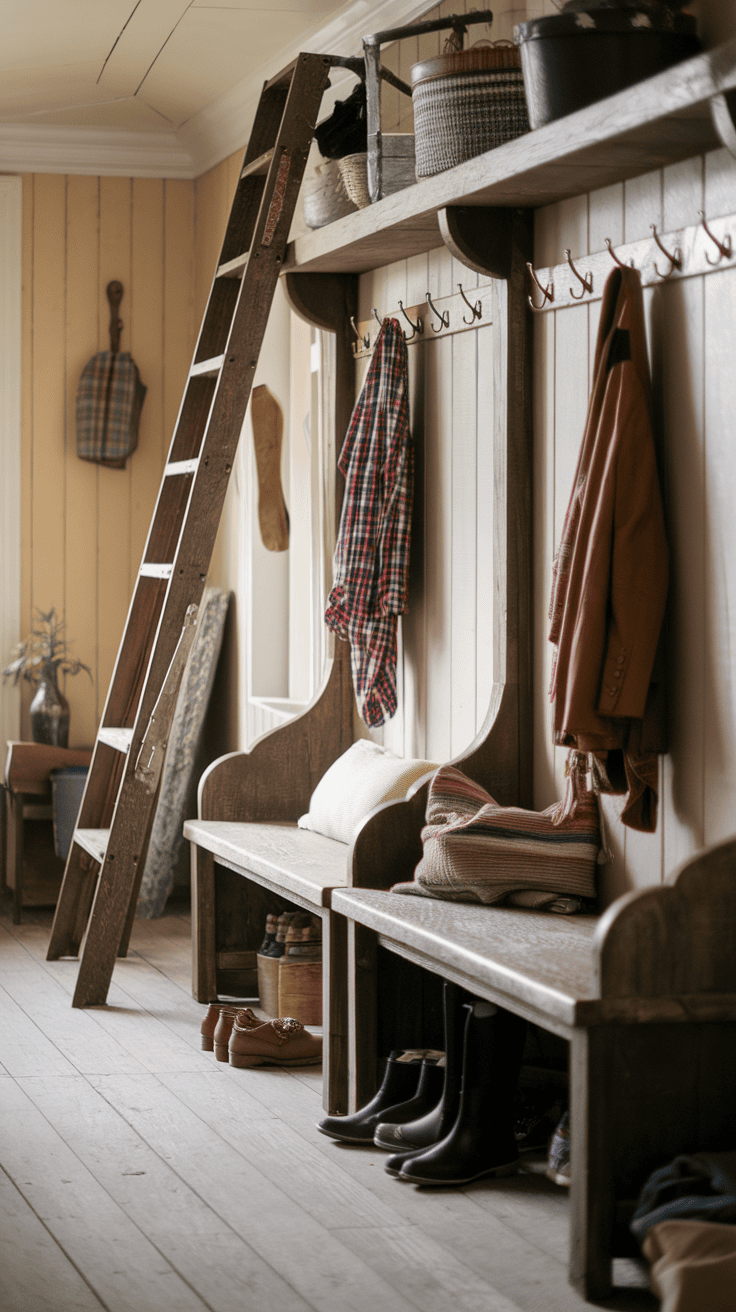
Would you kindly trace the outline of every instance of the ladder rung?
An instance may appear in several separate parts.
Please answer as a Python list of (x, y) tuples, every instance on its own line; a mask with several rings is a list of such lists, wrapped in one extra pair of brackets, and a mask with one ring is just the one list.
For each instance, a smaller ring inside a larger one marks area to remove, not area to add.
[(216, 277), (221, 278), (242, 278), (244, 270), (248, 260), (248, 251), (227, 262), (218, 267)]
[(125, 728), (106, 726), (100, 726), (98, 733), (98, 740), (119, 751), (127, 754), (131, 746), (134, 730), (131, 728)]
[(271, 148), (244, 166), (241, 172), (241, 180), (251, 176), (261, 175), (265, 175), (272, 160), (274, 155), (274, 149)]
[(170, 580), (173, 568), (172, 564), (156, 563), (142, 563), (139, 573), (141, 577), (145, 577)]
[(164, 472), (165, 477), (179, 476), (191, 473), (196, 473), (199, 462), (197, 458), (188, 460), (171, 462), (166, 465)]
[(74, 841), (98, 862), (103, 863), (110, 835), (110, 829), (76, 829), (74, 833)]
[(224, 362), (224, 354), (206, 360), (192, 365), (190, 372), (190, 377), (214, 377), (218, 376)]

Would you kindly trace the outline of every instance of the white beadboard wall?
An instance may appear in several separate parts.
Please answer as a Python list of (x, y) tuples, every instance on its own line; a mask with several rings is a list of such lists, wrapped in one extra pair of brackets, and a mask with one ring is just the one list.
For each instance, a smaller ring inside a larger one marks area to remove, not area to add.
[[(616, 798), (605, 802), (613, 861), (602, 870), (606, 902), (627, 889), (665, 880), (691, 852), (734, 832), (736, 824), (736, 450), (733, 434), (736, 411), (736, 260), (702, 276), (646, 290), (645, 299), (658, 435), (664, 454), (666, 508), (672, 559), (668, 636), (670, 752), (661, 762), (661, 799), (657, 832), (647, 836), (623, 827)], [(409, 348), (413, 425), (418, 458), (418, 514), (412, 566), (411, 607), (400, 634), (398, 716), (374, 736), (399, 753), (443, 761), (468, 745), (484, 718), (490, 692), (493, 614), (490, 582), (492, 479), (490, 456), (494, 406), (491, 334), (483, 329)], [(534, 620), (535, 806), (545, 807), (562, 794), (565, 753), (552, 746), (548, 692), (551, 650), (546, 636), (551, 570), (583, 431), (600, 302), (537, 315), (534, 336)], [(650, 237), (651, 222), (664, 232), (697, 223), (700, 208), (710, 217), (736, 214), (736, 159), (718, 151), (536, 212), (535, 260), (542, 267), (563, 262), (566, 246), (575, 256), (605, 250), (605, 236), (615, 244)], [(438, 297), (483, 281), (439, 249), (361, 277), (359, 319), (422, 301), (427, 290)], [(718, 40), (734, 35), (736, 6), (729, 5), (729, 24), (703, 2), (702, 21), (721, 22)], [(524, 18), (518, 7), (508, 14), (509, 24)], [(529, 14), (553, 9), (540, 3)]]
[[(734, 506), (736, 502), (736, 451), (733, 440), (736, 382), (731, 362), (736, 345), (736, 268), (726, 262), (706, 275), (644, 290), (657, 431), (664, 457), (666, 510), (671, 553), (671, 583), (668, 625), (669, 715), (670, 751), (660, 764), (661, 804), (657, 833), (645, 836), (620, 825), (616, 801), (606, 804), (614, 862), (605, 871), (607, 896), (664, 879), (697, 848), (733, 833), (736, 826), (736, 695)], [(538, 315), (535, 322), (534, 578), (535, 592), (535, 783), (537, 806), (548, 805), (562, 789), (564, 753), (551, 747), (550, 710), (547, 695), (551, 650), (546, 639), (546, 608), (553, 556), (559, 537), (582, 433), (600, 309), (599, 302)], [(539, 211), (536, 219), (535, 258), (539, 266), (561, 263), (566, 246), (576, 255), (602, 251), (609, 236), (614, 244), (650, 238), (650, 223), (666, 231), (696, 224), (701, 208), (709, 218), (736, 213), (736, 160), (720, 151)]]

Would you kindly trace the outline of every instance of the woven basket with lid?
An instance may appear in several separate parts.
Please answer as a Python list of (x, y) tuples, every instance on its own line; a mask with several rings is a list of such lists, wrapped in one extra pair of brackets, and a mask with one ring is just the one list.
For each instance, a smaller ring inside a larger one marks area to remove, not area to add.
[(431, 176), (528, 132), (529, 126), (519, 54), (513, 45), (498, 43), (433, 57), (414, 65), (411, 74), (415, 129), (416, 171), (418, 177)]

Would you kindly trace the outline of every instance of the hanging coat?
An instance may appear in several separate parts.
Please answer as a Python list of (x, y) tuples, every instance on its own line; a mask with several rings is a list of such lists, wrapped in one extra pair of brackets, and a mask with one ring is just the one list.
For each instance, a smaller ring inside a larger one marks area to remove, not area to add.
[(549, 638), (557, 647), (551, 687), (556, 743), (587, 753), (602, 790), (629, 794), (621, 817), (629, 826), (645, 830), (656, 829), (657, 753), (665, 751), (665, 712), (660, 641), (668, 584), (668, 553), (650, 412), (650, 389), (640, 276), (633, 268), (615, 268), (605, 286), (595, 356), (593, 386), (582, 445), (553, 575)]
[(369, 726), (378, 727), (397, 710), (396, 683), (397, 619), (407, 609), (410, 529), (413, 491), (413, 447), (410, 433), (406, 344), (398, 321), (388, 318), (382, 325), (359, 400), (356, 404), (338, 463), (346, 483), (334, 563), (334, 580), (325, 615), (327, 626), (351, 645), (351, 667), (358, 711)]

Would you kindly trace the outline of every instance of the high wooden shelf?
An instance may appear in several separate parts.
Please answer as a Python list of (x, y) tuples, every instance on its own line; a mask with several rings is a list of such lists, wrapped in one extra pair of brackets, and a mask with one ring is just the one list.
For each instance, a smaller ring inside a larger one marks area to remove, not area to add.
[[(439, 212), (446, 207), (538, 207), (615, 183), (706, 152), (735, 137), (730, 109), (736, 108), (736, 40), (730, 41), (621, 92), (413, 186), (298, 239), (287, 248), (286, 269), (317, 272), (362, 272), (442, 246)], [(721, 126), (721, 135), (716, 131), (711, 101)]]

